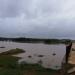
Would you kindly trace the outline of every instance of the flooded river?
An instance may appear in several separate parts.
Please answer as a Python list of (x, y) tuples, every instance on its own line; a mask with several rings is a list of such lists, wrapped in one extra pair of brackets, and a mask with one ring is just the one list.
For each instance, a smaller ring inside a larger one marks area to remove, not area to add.
[(28, 63), (34, 63), (32, 64), (37, 63), (38, 63), (42, 65), (42, 66), (46, 68), (59, 69), (61, 68), (61, 64), (65, 55), (66, 51), (66, 46), (63, 44), (59, 44), (51, 45), (40, 43), (22, 43), (10, 42), (0, 41), (0, 47), (6, 47), (4, 48), (0, 48), (0, 52), (9, 51), (7, 50), (18, 48), (22, 49), (26, 51), (25, 53), (22, 53), (14, 56), (22, 57), (21, 61), (20, 59), (19, 62), (24, 61)]

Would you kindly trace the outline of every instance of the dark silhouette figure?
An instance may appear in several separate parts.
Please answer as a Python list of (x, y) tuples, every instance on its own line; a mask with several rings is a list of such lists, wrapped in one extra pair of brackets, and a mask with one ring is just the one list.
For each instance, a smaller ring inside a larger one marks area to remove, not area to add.
[(66, 63), (68, 63), (68, 60), (71, 49), (72, 45), (72, 41), (67, 47), (66, 45)]

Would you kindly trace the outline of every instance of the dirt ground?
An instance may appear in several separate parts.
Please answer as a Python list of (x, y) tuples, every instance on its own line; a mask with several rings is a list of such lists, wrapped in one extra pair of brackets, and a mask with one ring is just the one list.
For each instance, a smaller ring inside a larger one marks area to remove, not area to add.
[[(68, 63), (75, 67), (75, 42), (74, 44), (73, 42), (71, 51)], [(75, 72), (71, 74), (67, 74), (70, 75), (75, 75)], [(73, 51), (73, 49), (74, 49), (74, 50)]]
[[(71, 49), (70, 57), (69, 58), (69, 62), (70, 64), (74, 64), (75, 66), (75, 51), (74, 50), (72, 51)], [(75, 43), (73, 43), (72, 48), (73, 49), (75, 49)]]

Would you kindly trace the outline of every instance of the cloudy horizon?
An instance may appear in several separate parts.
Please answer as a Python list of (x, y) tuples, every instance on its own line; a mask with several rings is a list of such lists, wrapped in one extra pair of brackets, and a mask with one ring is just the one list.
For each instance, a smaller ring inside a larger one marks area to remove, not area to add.
[(0, 38), (1, 36), (8, 37), (12, 37), (21, 36), (37, 38), (66, 38), (75, 39), (75, 1), (73, 0), (0, 0)]

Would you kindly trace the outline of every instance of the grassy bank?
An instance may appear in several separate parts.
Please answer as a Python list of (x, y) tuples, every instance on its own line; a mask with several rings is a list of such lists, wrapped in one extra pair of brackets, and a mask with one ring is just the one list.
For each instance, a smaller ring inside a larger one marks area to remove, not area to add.
[(13, 49), (11, 50), (6, 52), (0, 53), (0, 75), (59, 75), (59, 72), (54, 70), (48, 69), (46, 69), (41, 66), (37, 64), (28, 64), (24, 62), (23, 62), (20, 64), (18, 64), (18, 61), (20, 58), (12, 56), (10, 55), (16, 54), (24, 51), (21, 49)]

